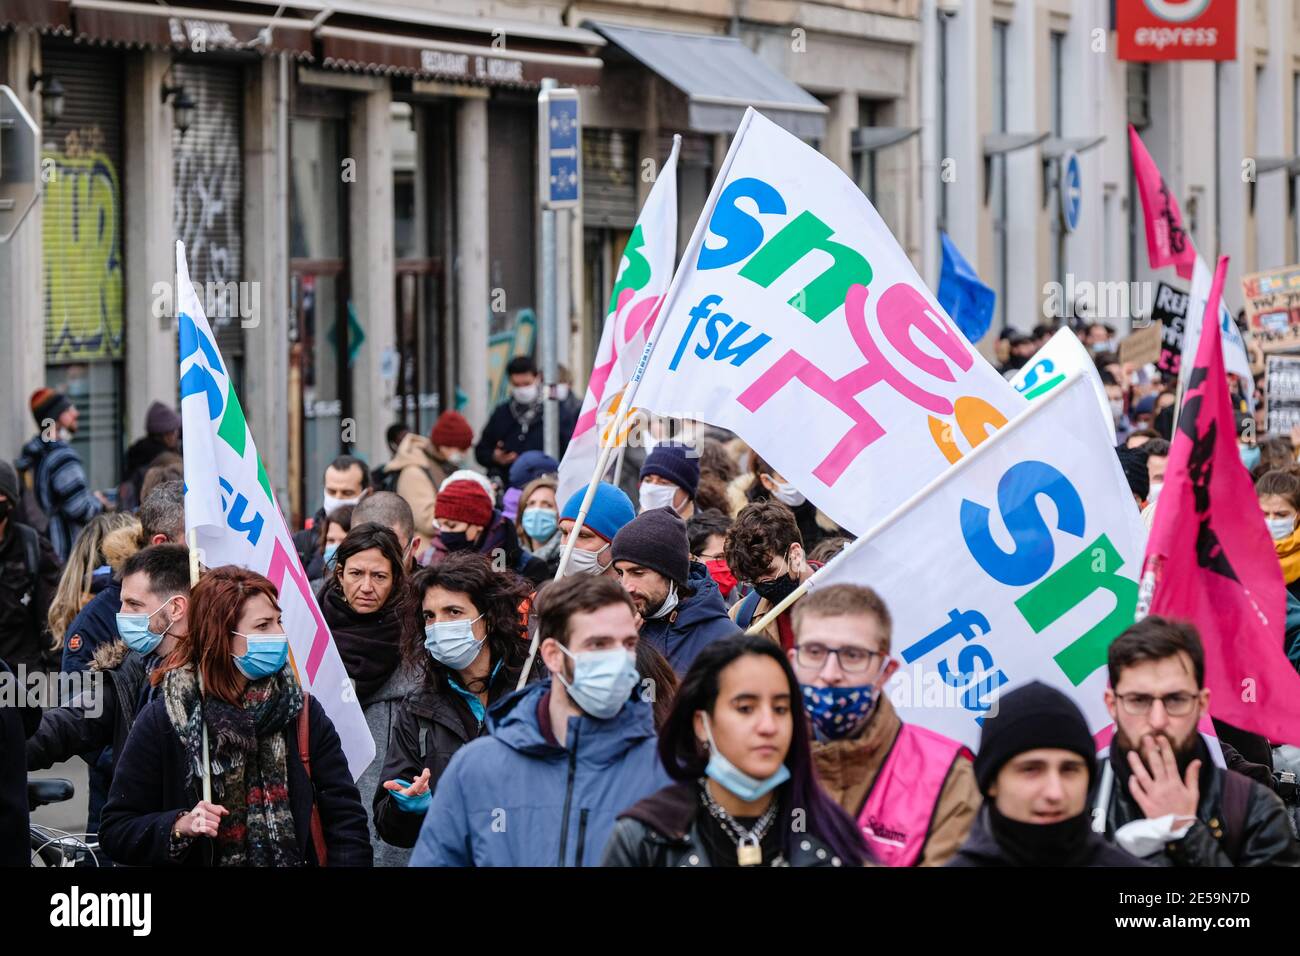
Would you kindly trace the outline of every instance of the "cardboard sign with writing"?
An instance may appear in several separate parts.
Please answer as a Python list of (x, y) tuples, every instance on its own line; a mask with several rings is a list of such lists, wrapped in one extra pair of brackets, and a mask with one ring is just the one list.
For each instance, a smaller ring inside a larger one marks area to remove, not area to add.
[(1155, 321), (1145, 327), (1136, 329), (1120, 343), (1118, 351), (1120, 362), (1124, 364), (1141, 365), (1157, 362), (1161, 357), (1164, 346), (1164, 330), (1162, 322)]
[(1162, 348), (1156, 364), (1159, 371), (1167, 375), (1178, 375), (1182, 347), (1184, 323), (1190, 295), (1164, 283), (1159, 283), (1150, 318), (1152, 324), (1159, 324), (1162, 328)]
[(1288, 435), (1293, 427), (1300, 424), (1300, 355), (1275, 355), (1267, 355), (1265, 385), (1266, 417), (1267, 432), (1272, 435)]
[(1280, 269), (1256, 273), (1244, 276), (1242, 282), (1248, 324), (1265, 353), (1300, 348), (1300, 264)]

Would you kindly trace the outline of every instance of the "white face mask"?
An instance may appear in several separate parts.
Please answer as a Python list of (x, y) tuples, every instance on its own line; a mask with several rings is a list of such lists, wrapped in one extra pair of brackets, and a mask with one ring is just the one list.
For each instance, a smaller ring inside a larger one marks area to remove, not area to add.
[(1110, 399), (1109, 404), (1113, 419), (1118, 422), (1123, 414), (1124, 406), (1123, 400)]
[(772, 479), (775, 487), (772, 491), (773, 496), (782, 503), (792, 508), (801, 506), (806, 500), (805, 496), (790, 482), (778, 482)]
[(1162, 482), (1158, 482), (1150, 484), (1147, 500), (1148, 505), (1155, 503), (1162, 489)]
[(340, 508), (346, 506), (356, 506), (361, 500), (360, 496), (349, 498), (339, 498), (329, 495), (326, 490), (323, 494), (323, 508), (327, 516), (331, 515)]
[(662, 485), (644, 481), (640, 484), (639, 493), (640, 509), (642, 513), (650, 510), (667, 507), (672, 508), (677, 489), (676, 485)]
[(600, 563), (599, 556), (612, 546), (608, 543), (598, 551), (594, 552), (575, 547), (571, 554), (569, 563), (566, 569), (566, 577), (581, 574), (588, 574), (594, 576), (598, 576), (606, 572), (610, 565)]
[(531, 385), (512, 388), (512, 394), (514, 399), (517, 403), (527, 405), (532, 404), (537, 401), (539, 394), (539, 387), (536, 383)]
[(1288, 538), (1295, 530), (1295, 520), (1292, 518), (1280, 517), (1282, 518), (1269, 518), (1265, 520), (1273, 540), (1278, 541)]
[(649, 615), (649, 619), (659, 619), (667, 616), (676, 608), (679, 602), (679, 598), (675, 582), (670, 582), (668, 593), (660, 608), (653, 614)]
[(558, 384), (556, 387), (556, 396), (559, 401), (566, 401), (571, 392), (570, 386), (566, 384)]

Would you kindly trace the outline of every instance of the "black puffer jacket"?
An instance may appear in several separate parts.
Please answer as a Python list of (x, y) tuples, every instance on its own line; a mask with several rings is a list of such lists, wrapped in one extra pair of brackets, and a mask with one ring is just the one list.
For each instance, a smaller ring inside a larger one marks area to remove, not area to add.
[[(604, 851), (602, 867), (712, 867), (696, 815), (701, 812), (694, 783), (677, 783), (664, 788), (639, 802), (620, 815)], [(842, 867), (842, 861), (814, 836), (806, 834), (795, 840), (788, 865), (794, 867)]]
[(89, 671), (103, 674), (92, 694), (82, 693), (65, 706), (45, 711), (36, 734), (27, 741), (26, 758), (28, 771), (45, 770), (76, 755), (92, 756), (111, 744), (111, 754), (121, 754), (132, 724), (141, 708), (153, 695), (147, 684), (148, 671), (157, 659), (153, 655), (145, 656), (130, 650), (123, 641), (100, 646), (95, 654)]
[[(60, 565), (50, 541), (26, 526), (9, 519), (0, 538), (0, 655), (16, 670), (21, 664), (30, 669), (39, 667), (49, 642), (47, 614), (59, 583)], [(35, 574), (29, 566), (29, 547), (35, 562)]]
[[(373, 802), (374, 828), (385, 842), (399, 847), (414, 848), (425, 815), (402, 810), (382, 783), (396, 779), (412, 781), (428, 768), (430, 793), (435, 791), (439, 780), (455, 753), (471, 740), (487, 734), (486, 724), (480, 724), (463, 697), (451, 688), (440, 690), (427, 683), (401, 703), (391, 735)], [(488, 708), (515, 689), (520, 667), (502, 666), (489, 686)]]
[[(1197, 819), (1182, 839), (1168, 844), (1165, 850), (1144, 858), (1153, 865), (1186, 867), (1261, 866), (1300, 867), (1300, 846), (1293, 835), (1285, 807), (1280, 798), (1263, 786), (1240, 775), (1239, 780), (1248, 783), (1248, 795), (1245, 801), (1244, 833), (1228, 834), (1231, 823), (1225, 819), (1224, 792), (1226, 776), (1235, 772), (1221, 769), (1213, 763), (1202, 740), (1199, 745), (1201, 765)], [(1112, 755), (1110, 762), (1114, 775), (1107, 806), (1105, 836), (1113, 842), (1116, 829), (1145, 816), (1129, 791), (1130, 768)]]

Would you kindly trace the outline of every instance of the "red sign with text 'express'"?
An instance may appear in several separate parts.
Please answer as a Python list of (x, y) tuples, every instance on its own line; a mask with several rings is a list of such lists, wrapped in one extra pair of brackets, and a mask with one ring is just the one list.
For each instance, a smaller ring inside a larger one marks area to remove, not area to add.
[(1237, 0), (1116, 0), (1116, 28), (1118, 40), (1118, 59), (1130, 61), (1215, 60), (1232, 60), (1236, 58)]

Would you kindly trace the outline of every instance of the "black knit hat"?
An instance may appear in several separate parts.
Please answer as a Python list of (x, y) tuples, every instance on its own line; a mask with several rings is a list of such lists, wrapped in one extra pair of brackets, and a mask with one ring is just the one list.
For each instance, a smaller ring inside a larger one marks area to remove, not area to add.
[(1149, 493), (1149, 475), (1147, 463), (1148, 454), (1140, 447), (1132, 449), (1123, 447), (1116, 447), (1116, 453), (1131, 490), (1138, 498), (1145, 500)]
[(699, 453), (696, 449), (678, 445), (661, 445), (654, 448), (647, 456), (639, 474), (641, 481), (650, 476), (657, 476), (671, 482), (688, 493), (691, 499), (696, 498), (700, 476), (700, 464)]
[(611, 550), (613, 562), (626, 561), (655, 571), (680, 586), (685, 584), (689, 575), (690, 556), (689, 543), (685, 521), (668, 507), (644, 511), (621, 528), (614, 537)]
[(0, 491), (14, 506), (19, 503), (21, 496), (21, 489), (17, 474), (13, 467), (6, 461), (0, 461)]
[(1035, 680), (997, 698), (995, 716), (989, 716), (984, 720), (979, 750), (974, 761), (974, 769), (980, 792), (986, 796), (999, 771), (1009, 760), (1026, 751), (1042, 748), (1063, 749), (1077, 753), (1084, 758), (1091, 779), (1095, 776), (1096, 747), (1080, 709), (1063, 692)]

